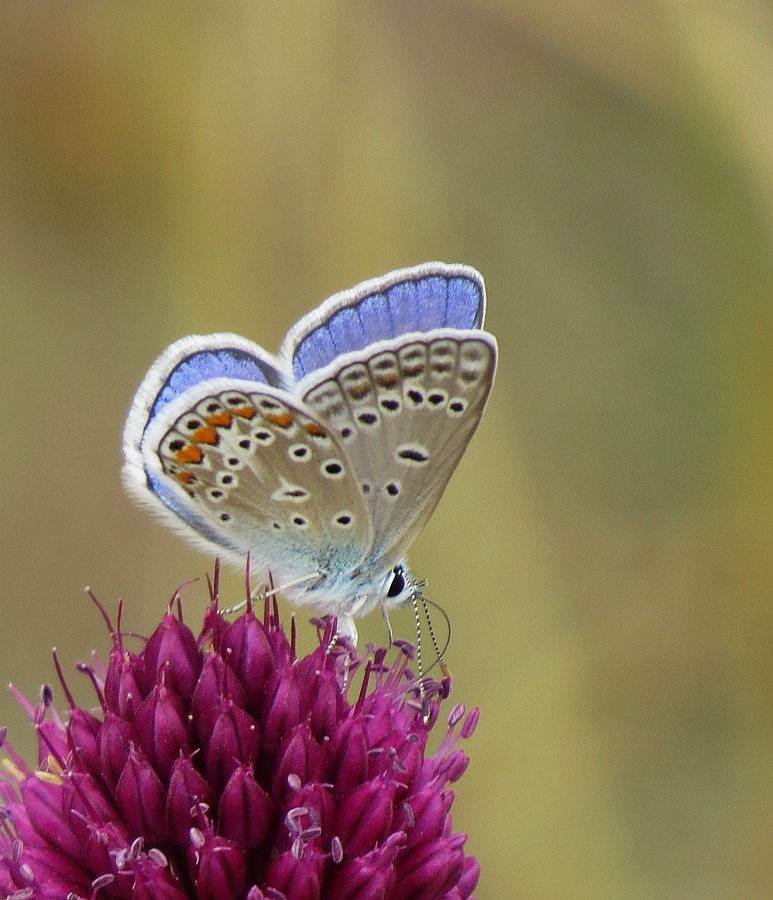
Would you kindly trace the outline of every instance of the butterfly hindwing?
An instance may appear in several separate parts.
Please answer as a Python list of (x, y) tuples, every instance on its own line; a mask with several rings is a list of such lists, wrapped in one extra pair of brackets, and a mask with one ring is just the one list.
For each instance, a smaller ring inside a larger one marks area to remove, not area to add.
[(258, 566), (274, 566), (294, 577), (316, 572), (329, 564), (332, 553), (356, 565), (372, 543), (372, 527), (349, 460), (330, 430), (285, 390), (229, 379), (214, 379), (181, 395), (159, 420), (150, 423), (143, 439), (142, 453), (148, 477), (175, 498), (177, 516), (181, 506), (195, 529), (197, 521), (207, 526), (202, 536), (209, 541), (211, 532), (218, 534), (220, 546), (243, 557), (250, 551)]
[(240, 336), (227, 333), (217, 333), (209, 335), (189, 335), (173, 343), (159, 356), (145, 376), (137, 391), (131, 406), (124, 429), (123, 444), (125, 461), (124, 478), (130, 491), (140, 497), (146, 485), (141, 449), (146, 430), (157, 418), (165, 416), (165, 408), (192, 389), (209, 383), (216, 378), (233, 379), (282, 387), (288, 379), (276, 358), (258, 345)]

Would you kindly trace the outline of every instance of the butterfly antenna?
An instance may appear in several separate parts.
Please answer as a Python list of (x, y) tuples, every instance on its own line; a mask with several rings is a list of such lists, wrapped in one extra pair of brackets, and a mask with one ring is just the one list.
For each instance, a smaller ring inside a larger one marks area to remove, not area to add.
[(412, 594), (411, 600), (414, 613), (416, 636), (416, 661), (417, 665), (419, 693), (422, 713), (422, 720), (425, 725), (429, 723), (430, 712), (424, 682), (424, 676), (422, 652), (422, 637), (421, 620), (419, 608), (419, 600), (421, 597), (421, 591), (417, 588)]
[[(451, 636), (451, 625), (449, 617), (442, 607), (424, 597), (423, 593), (419, 590), (418, 597), (421, 603), (430, 636), (436, 656), (436, 662), (445, 678), (451, 677), (450, 672), (444, 658), (444, 654), (450, 644)], [(445, 620), (447, 628), (448, 637), (442, 651), (440, 649), (430, 615), (429, 610), (430, 605), (439, 611)]]
[[(424, 677), (438, 664), (444, 678), (451, 678), (450, 671), (444, 659), (444, 654), (450, 644), (451, 630), (450, 620), (444, 609), (424, 596), (422, 588), (426, 586), (426, 581), (422, 581), (415, 584), (411, 599), (414, 615), (416, 635), (416, 660), (422, 713), (424, 724), (428, 723), (430, 714), (424, 682)], [(425, 673), (424, 669), (422, 647), (422, 626), (420, 608), (420, 603), (435, 653), (436, 660)], [(429, 611), (430, 605), (439, 610), (446, 622), (448, 637), (442, 651), (439, 645)]]

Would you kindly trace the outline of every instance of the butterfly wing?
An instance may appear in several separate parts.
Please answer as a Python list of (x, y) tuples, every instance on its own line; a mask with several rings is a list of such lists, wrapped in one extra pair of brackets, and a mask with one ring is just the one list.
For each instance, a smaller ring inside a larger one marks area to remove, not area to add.
[[(319, 571), (335, 553), (358, 563), (373, 541), (368, 513), (344, 451), (325, 427), (284, 389), (271, 385), (285, 377), (267, 352), (230, 334), (207, 337), (187, 339), (172, 346), (151, 370), (140, 389), (128, 419), (124, 437), (124, 478), (132, 493), (144, 500), (149, 499), (176, 529), (201, 544), (241, 561), (249, 550), (258, 568), (285, 569), (288, 579)], [(325, 489), (334, 481), (336, 490)]]
[(373, 523), (374, 539), (371, 562), (390, 565), (400, 559), (430, 517), (481, 418), (493, 382), (497, 351), (496, 340), (486, 332), (445, 328), (381, 341), (359, 352), (343, 354), (338, 361), (306, 377), (298, 387), (305, 404), (340, 438), (357, 476)]
[(485, 294), (482, 276), (470, 266), (432, 262), (393, 272), (334, 295), (297, 323), (284, 341), (279, 357), (287, 369), (292, 371), (296, 380), (301, 380), (312, 372), (334, 363), (341, 354), (364, 349), (378, 342), (410, 333), (425, 333), (441, 328), (468, 330), (482, 328), (485, 312)]

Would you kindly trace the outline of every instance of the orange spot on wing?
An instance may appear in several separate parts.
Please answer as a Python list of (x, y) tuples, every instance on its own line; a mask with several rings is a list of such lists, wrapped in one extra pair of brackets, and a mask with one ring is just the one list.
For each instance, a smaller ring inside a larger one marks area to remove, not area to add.
[(213, 445), (217, 443), (219, 439), (216, 430), (210, 426), (202, 426), (192, 433), (191, 438), (194, 442)]
[(309, 435), (316, 437), (322, 437), (326, 436), (325, 430), (315, 422), (310, 422), (306, 424), (305, 429)]
[(371, 390), (370, 385), (366, 384), (360, 384), (348, 388), (349, 395), (355, 399), (360, 399), (368, 395)]
[(287, 429), (292, 425), (293, 421), (292, 415), (288, 412), (278, 414), (267, 414), (265, 417), (267, 421), (283, 429)]
[(232, 420), (231, 414), (225, 410), (221, 410), (220, 412), (204, 417), (208, 424), (214, 427), (220, 427), (218, 426), (226, 427), (230, 425)]
[(256, 410), (254, 406), (241, 406), (243, 407), (238, 407), (231, 410), (234, 415), (250, 420), (256, 415)]
[(193, 463), (199, 464), (203, 458), (203, 453), (198, 447), (189, 444), (181, 450), (177, 451), (175, 454), (175, 458), (180, 464)]
[(378, 376), (376, 380), (379, 385), (385, 387), (390, 387), (396, 384), (398, 380), (398, 376), (394, 373), (389, 373)]
[(174, 474), (176, 479), (183, 484), (188, 484), (194, 481), (195, 477), (192, 473), (185, 471), (181, 471)]

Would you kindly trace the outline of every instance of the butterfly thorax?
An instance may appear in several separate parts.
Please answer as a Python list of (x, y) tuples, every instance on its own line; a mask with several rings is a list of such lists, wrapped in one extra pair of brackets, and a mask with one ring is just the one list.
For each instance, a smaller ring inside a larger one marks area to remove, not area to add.
[(399, 607), (411, 601), (419, 585), (404, 561), (384, 571), (383, 563), (370, 566), (364, 565), (348, 572), (330, 570), (320, 572), (317, 578), (303, 579), (303, 583), (288, 582), (288, 586), (284, 588), (281, 581), (276, 582), (278, 588), (293, 604), (310, 606), (326, 615), (357, 617), (364, 615), (379, 607), (387, 610)]

